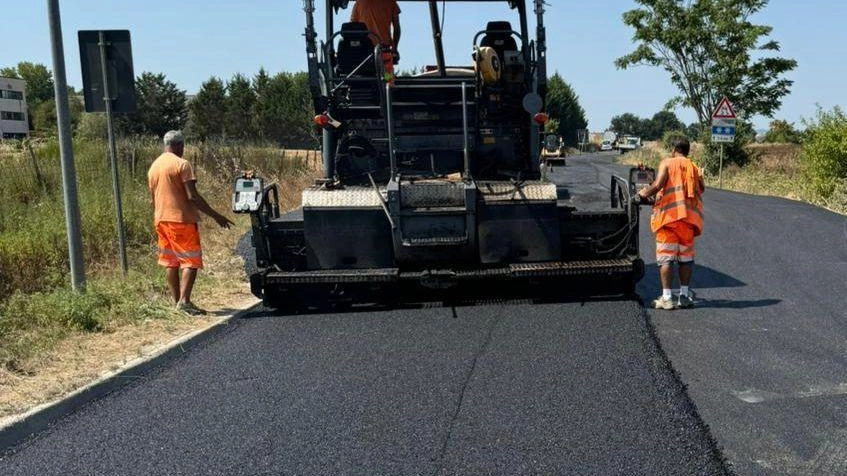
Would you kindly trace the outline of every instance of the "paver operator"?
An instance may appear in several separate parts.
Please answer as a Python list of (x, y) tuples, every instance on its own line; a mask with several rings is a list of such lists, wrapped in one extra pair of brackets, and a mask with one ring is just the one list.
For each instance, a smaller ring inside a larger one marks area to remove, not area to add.
[(356, 0), (352, 9), (350, 21), (364, 23), (369, 31), (377, 35), (382, 44), (384, 51), (382, 60), (388, 73), (393, 75), (393, 65), (399, 61), (398, 47), (401, 35), (401, 29), (399, 19), (400, 9), (396, 0)]
[[(655, 196), (651, 219), (651, 229), (656, 234), (657, 252), (657, 263), (659, 267), (662, 295), (653, 301), (653, 308), (668, 310), (679, 308), (690, 308), (694, 305), (690, 290), (690, 284), (695, 256), (694, 239), (702, 233), (703, 225), (703, 213), (701, 196), (704, 191), (704, 185), (702, 175), (699, 169), (688, 157), (691, 145), (687, 139), (681, 138), (672, 142), (672, 155), (660, 163), (655, 181), (637, 193), (639, 201), (645, 201)], [(680, 292), (677, 302), (674, 302), (672, 293), (673, 275), (672, 265), (675, 261), (678, 265)]]
[(181, 131), (169, 131), (164, 136), (164, 151), (152, 164), (148, 173), (148, 182), (154, 210), (154, 224), (157, 236), (158, 250), (158, 263), (166, 269), (166, 280), (177, 308), (191, 315), (201, 315), (207, 312), (195, 306), (191, 300), (191, 295), (198, 269), (203, 268), (202, 253), (198, 225), (200, 211), (213, 218), (220, 227), (229, 228), (233, 223), (211, 207), (196, 189), (196, 178), (191, 164), (182, 158), (184, 151), (184, 139)]

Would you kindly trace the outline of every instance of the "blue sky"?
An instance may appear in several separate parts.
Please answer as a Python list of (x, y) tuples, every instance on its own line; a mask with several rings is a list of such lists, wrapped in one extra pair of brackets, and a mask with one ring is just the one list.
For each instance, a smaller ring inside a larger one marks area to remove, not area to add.
[[(61, 0), (61, 8), (69, 84), (81, 86), (76, 30), (86, 29), (129, 29), (132, 33), (135, 74), (145, 71), (162, 72), (184, 89), (193, 94), (204, 80), (213, 75), (226, 79), (238, 72), (253, 74), (262, 66), (271, 71), (305, 69), (303, 30), (305, 24), (301, 0), (252, 0), (241, 2), (218, 0)], [(632, 0), (548, 0), (549, 69), (560, 73), (578, 92), (592, 130), (604, 130), (613, 116), (627, 111), (648, 117), (662, 108), (668, 99), (676, 94), (665, 72), (647, 66), (619, 72), (612, 60), (632, 50), (632, 31), (621, 23), (621, 14), (635, 5)], [(788, 76), (796, 82), (776, 117), (795, 122), (814, 116), (818, 103), (826, 109), (847, 105), (847, 90), (844, 86), (847, 67), (844, 50), (847, 40), (843, 19), (847, 17), (847, 3), (833, 0), (772, 0), (769, 6), (753, 20), (774, 26), (772, 38), (781, 42), (784, 55), (798, 59), (799, 67)], [(0, 49), (0, 66), (11, 66), (22, 60), (44, 63), (52, 68), (45, 0), (19, 0), (3, 5), (3, 45)], [(467, 64), (474, 32), (483, 28), (487, 19), (508, 19), (517, 24), (515, 14), (503, 6), (478, 4), (448, 4), (445, 25), (448, 64)], [(434, 63), (426, 3), (412, 2), (402, 4), (402, 68)], [(693, 112), (680, 108), (676, 112), (686, 123), (694, 120)], [(756, 127), (767, 127), (767, 118), (756, 118)], [(323, 26), (323, 9), (319, 5), (319, 26)]]

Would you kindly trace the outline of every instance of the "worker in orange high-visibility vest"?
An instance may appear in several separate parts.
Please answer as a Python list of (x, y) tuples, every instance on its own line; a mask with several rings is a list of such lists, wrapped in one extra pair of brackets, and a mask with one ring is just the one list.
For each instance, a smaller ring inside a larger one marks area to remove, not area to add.
[[(646, 200), (655, 196), (651, 220), (651, 229), (656, 235), (657, 250), (656, 257), (660, 272), (662, 295), (653, 301), (653, 308), (660, 309), (691, 308), (694, 304), (690, 290), (690, 283), (695, 255), (694, 238), (702, 234), (703, 226), (703, 212), (701, 196), (704, 191), (704, 185), (702, 175), (699, 169), (688, 157), (690, 150), (690, 142), (683, 137), (672, 141), (672, 156), (664, 160), (660, 163), (655, 181), (649, 186), (639, 191), (639, 199)], [(677, 302), (672, 301), (673, 262), (678, 264), (680, 292)]]
[[(363, 23), (367, 26), (368, 30), (378, 36), (381, 43), (381, 58), (385, 71), (387, 82), (393, 82), (393, 74), (394, 66), (399, 60), (398, 48), (401, 35), (399, 16), (401, 11), (396, 0), (357, 0), (352, 9), (350, 21)], [(376, 46), (376, 39), (372, 38)]]

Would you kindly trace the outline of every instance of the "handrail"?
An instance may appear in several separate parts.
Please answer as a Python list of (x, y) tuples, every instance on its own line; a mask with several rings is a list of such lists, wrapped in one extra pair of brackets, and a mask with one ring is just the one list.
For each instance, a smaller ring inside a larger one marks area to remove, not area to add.
[(462, 99), (463, 127), (463, 143), (464, 165), (464, 179), (470, 179), (470, 163), (469, 142), (468, 119), (467, 85), (467, 83), (463, 82), (461, 83)]
[(392, 83), (385, 83), (386, 124), (388, 137), (388, 144), (390, 163), (390, 179), (392, 180), (396, 177), (397, 171), (397, 164), (395, 152), (395, 143), (393, 118), (392, 87)]

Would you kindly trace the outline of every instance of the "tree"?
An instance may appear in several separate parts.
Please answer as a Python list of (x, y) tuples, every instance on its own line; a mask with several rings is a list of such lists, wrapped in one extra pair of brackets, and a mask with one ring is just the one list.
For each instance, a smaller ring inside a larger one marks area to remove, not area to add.
[(189, 104), (189, 128), (191, 135), (202, 140), (221, 137), (224, 133), (224, 126), (227, 107), (227, 102), (225, 86), (220, 79), (212, 77), (201, 85), (201, 89)]
[(773, 27), (753, 23), (748, 19), (767, 5), (768, 0), (635, 0), (642, 7), (625, 12), (623, 22), (635, 30), (634, 39), (638, 46), (634, 51), (616, 60), (615, 65), (622, 70), (637, 65), (650, 65), (664, 68), (671, 76), (671, 82), (681, 91), (681, 96), (672, 99), (670, 104), (681, 104), (693, 108), (702, 127), (708, 127), (711, 114), (722, 96), (727, 96), (743, 120), (758, 114), (770, 116), (781, 106), (781, 98), (790, 92), (792, 81), (784, 78), (784, 74), (794, 69), (797, 64), (794, 60), (768, 55), (779, 50), (779, 43), (768, 39)]
[(270, 78), (262, 69), (254, 80), (254, 88), (257, 96), (254, 112), (257, 128), (263, 139), (275, 142), (286, 147), (313, 147), (316, 143), (311, 120), (313, 112), (311, 98), (308, 87), (308, 79), (306, 73), (278, 73)]
[(656, 140), (663, 139), (666, 132), (673, 131), (683, 131), (685, 126), (672, 111), (660, 111), (655, 114), (650, 121), (650, 131), (646, 138), (649, 140)]
[(0, 69), (0, 76), (21, 79), (26, 82), (26, 97), (27, 101), (30, 106), (35, 106), (54, 97), (54, 83), (52, 73), (45, 65), (28, 62), (19, 62), (16, 67), (7, 67)]
[(227, 136), (241, 140), (247, 140), (256, 136), (253, 124), (253, 108), (256, 101), (256, 94), (251, 86), (250, 80), (240, 74), (236, 74), (227, 84), (226, 88), (228, 93), (226, 104), (226, 114), (225, 131)]
[[(32, 130), (48, 135), (55, 135), (58, 131), (58, 125), (56, 105), (54, 98), (52, 97), (44, 101), (38, 102), (34, 107), (30, 107), (30, 117)], [(84, 107), (83, 103), (72, 87), (68, 87), (68, 103), (70, 116), (71, 130), (75, 132), (84, 112)]]
[(648, 119), (641, 118), (631, 113), (626, 113), (613, 117), (611, 121), (611, 129), (619, 135), (631, 135), (645, 138), (650, 134), (650, 130), (652, 126), (650, 120)]
[(763, 141), (767, 143), (800, 143), (801, 134), (795, 128), (793, 123), (790, 123), (784, 120), (775, 120), (770, 123), (769, 128), (764, 137)]
[(550, 117), (558, 122), (557, 132), (563, 139), (566, 145), (577, 146), (577, 130), (586, 129), (588, 124), (585, 118), (585, 112), (579, 103), (579, 99), (573, 89), (557, 72), (549, 79), (546, 102), (546, 110)]
[(119, 118), (118, 122), (121, 129), (131, 133), (161, 137), (169, 130), (179, 130), (186, 126), (187, 116), (186, 93), (178, 88), (176, 84), (166, 79), (165, 75), (161, 73), (143, 72), (135, 81), (137, 108), (135, 112)]

